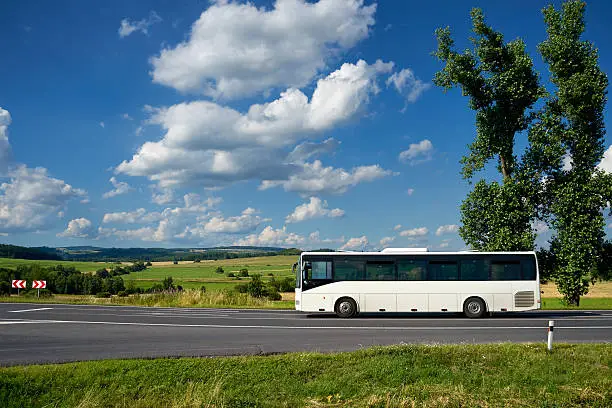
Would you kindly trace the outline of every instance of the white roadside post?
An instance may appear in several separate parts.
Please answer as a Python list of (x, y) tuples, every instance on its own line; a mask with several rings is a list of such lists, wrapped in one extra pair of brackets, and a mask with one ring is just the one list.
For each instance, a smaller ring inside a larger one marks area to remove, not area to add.
[(553, 338), (554, 322), (555, 321), (551, 320), (549, 321), (548, 332), (548, 351), (552, 351)]

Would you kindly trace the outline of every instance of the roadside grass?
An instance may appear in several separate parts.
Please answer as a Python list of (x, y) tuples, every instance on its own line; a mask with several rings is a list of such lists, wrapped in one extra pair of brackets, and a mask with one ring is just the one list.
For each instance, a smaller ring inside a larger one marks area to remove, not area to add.
[(125, 297), (113, 296), (109, 298), (100, 298), (90, 295), (54, 295), (50, 297), (20, 296), (0, 297), (0, 303), (38, 303), (61, 304), (83, 304), (164, 307), (176, 307), (229, 308), (280, 309), (294, 309), (294, 300), (271, 301), (265, 298), (254, 298), (245, 293), (238, 293), (230, 291), (222, 291), (204, 292), (189, 289), (182, 292), (169, 293), (164, 292), (149, 294), (138, 294)]
[(579, 307), (571, 306), (567, 305), (562, 302), (562, 298), (542, 298), (542, 309), (547, 310), (612, 310), (612, 297), (605, 298), (595, 297), (590, 298), (586, 297), (581, 298)]
[(188, 358), (145, 360), (113, 360), (47, 365), (0, 368), (0, 405), (7, 408), (18, 407), (78, 406), (83, 407), (290, 407), (509, 407), (529, 406), (550, 407), (608, 407), (612, 405), (612, 377), (609, 372), (612, 359), (612, 344), (556, 344), (552, 353), (546, 352), (544, 344), (498, 344), (494, 345), (409, 345), (373, 348), (340, 354), (295, 353), (282, 355), (217, 358)]

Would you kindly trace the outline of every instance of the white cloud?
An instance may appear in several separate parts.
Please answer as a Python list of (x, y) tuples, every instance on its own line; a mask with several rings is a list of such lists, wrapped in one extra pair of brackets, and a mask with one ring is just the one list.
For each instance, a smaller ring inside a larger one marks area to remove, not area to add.
[(313, 157), (331, 153), (337, 149), (341, 142), (340, 142), (333, 138), (330, 138), (320, 143), (312, 142), (305, 142), (297, 145), (289, 155), (287, 159), (291, 162), (303, 162)]
[(441, 249), (448, 248), (450, 245), (450, 240), (446, 239), (445, 240), (441, 240), (443, 241), (439, 244), (439, 248)]
[(400, 236), (407, 237), (421, 237), (427, 235), (429, 231), (426, 227), (421, 227), (412, 229), (405, 230), (400, 232)]
[[(233, 234), (250, 232), (256, 229), (261, 223), (269, 221), (271, 219), (266, 219), (254, 214), (257, 212), (252, 208), (248, 208), (244, 210), (240, 216), (236, 216), (225, 218), (221, 216), (214, 216), (203, 225), (203, 231), (206, 233), (229, 233)], [(195, 235), (197, 231), (196, 229), (190, 229), (190, 232)]]
[(308, 239), (308, 244), (311, 246), (325, 244), (333, 244), (343, 243), (346, 241), (345, 240), (344, 236), (337, 238), (322, 238), (320, 237), (320, 233), (319, 231), (315, 231), (311, 233), (310, 232)]
[(174, 193), (172, 189), (159, 189), (154, 185), (150, 186), (154, 189), (152, 196), (152, 202), (159, 205), (164, 205), (169, 203), (174, 200)]
[(102, 223), (119, 223), (123, 224), (142, 223), (148, 223), (153, 222), (160, 221), (163, 217), (162, 213), (156, 212), (148, 212), (145, 208), (141, 208), (130, 212), (120, 212), (108, 213), (104, 214), (103, 218)]
[(257, 7), (251, 3), (241, 4), (234, 2), (218, 1), (205, 10), (193, 25), (188, 39), (175, 47), (162, 49), (160, 55), (151, 59), (153, 80), (181, 91), (200, 92), (213, 97), (232, 98), (250, 95), (277, 87), (301, 87), (306, 85), (322, 70), (328, 66), (326, 62), (343, 50), (349, 49), (368, 36), (369, 27), (373, 25), (376, 5), (364, 6), (362, 0), (339, 1), (333, 0), (321, 0), (315, 3), (308, 3), (303, 0), (277, 0), (271, 10)]
[(598, 168), (609, 173), (612, 173), (612, 146), (611, 144), (605, 152), (604, 151), (604, 156), (600, 163), (597, 165), (597, 169)]
[(151, 25), (158, 23), (162, 21), (161, 17), (155, 12), (151, 11), (148, 18), (143, 19), (138, 21), (130, 21), (130, 19), (123, 19), (120, 24), (118, 31), (120, 38), (124, 38), (137, 31), (139, 31), (144, 34), (148, 34), (148, 30)]
[(102, 120), (100, 123), (99, 121), (99, 126), (103, 128), (105, 128), (105, 124)]
[(118, 182), (116, 178), (115, 177), (111, 177), (109, 181), (110, 181), (115, 188), (114, 189), (103, 194), (103, 198), (107, 199), (116, 196), (128, 193), (130, 191), (130, 187), (128, 183), (126, 182)]
[(292, 214), (288, 215), (285, 220), (286, 223), (295, 223), (317, 218), (327, 217), (331, 218), (344, 217), (345, 211), (339, 208), (332, 209), (328, 209), (327, 201), (323, 201), (317, 197), (310, 197), (309, 203), (305, 203), (296, 207)]
[(6, 110), (0, 107), (0, 175), (4, 175), (8, 169), (9, 161), (10, 163), (11, 150), (9, 141), (8, 136), (8, 127), (12, 121), (10, 113)]
[(343, 245), (339, 248), (342, 250), (361, 250), (365, 249), (368, 245), (368, 240), (366, 236), (364, 235), (365, 236), (351, 238)]
[(23, 231), (42, 230), (50, 227), (57, 219), (58, 212), (63, 211), (70, 200), (87, 196), (85, 191), (73, 187), (62, 180), (50, 177), (45, 168), (29, 168), (24, 165), (19, 165), (9, 171), (10, 181), (0, 185), (0, 227), (0, 231)]
[(407, 191), (407, 193), (410, 197), (414, 192), (415, 190), (413, 188), (409, 188)]
[(395, 237), (383, 237), (380, 241), (379, 243), (381, 247), (385, 248), (389, 246), (395, 239)]
[(396, 231), (400, 230), (402, 227), (402, 225), (400, 224), (398, 224), (394, 226), (393, 230)]
[(92, 225), (91, 221), (85, 218), (77, 218), (69, 221), (67, 228), (61, 233), (56, 234), (59, 237), (86, 238), (93, 238), (96, 234), (96, 230)]
[(390, 170), (385, 170), (378, 165), (362, 166), (354, 168), (350, 172), (340, 168), (324, 167), (318, 159), (311, 163), (305, 163), (300, 173), (289, 176), (287, 180), (264, 180), (260, 186), (261, 190), (282, 186), (285, 191), (297, 192), (303, 194), (319, 194), (324, 193), (337, 194), (341, 194), (345, 192), (351, 187), (363, 182), (370, 182), (383, 177), (388, 176), (393, 174)]
[(399, 159), (404, 162), (408, 162), (412, 164), (416, 164), (422, 162), (430, 160), (432, 158), (433, 148), (433, 144), (427, 139), (426, 139), (414, 144), (410, 144), (409, 149), (401, 152), (399, 156)]
[[(290, 89), (282, 93), (281, 97), (270, 103), (252, 105), (246, 114), (208, 101), (199, 101), (178, 104), (167, 108), (150, 108), (152, 115), (149, 123), (158, 124), (167, 131), (161, 141), (144, 143), (131, 160), (122, 162), (117, 168), (117, 172), (135, 176), (146, 176), (163, 188), (184, 185), (203, 185), (207, 187), (220, 187), (236, 181), (256, 179), (265, 180), (285, 180), (289, 183), (291, 175), (322, 170), (320, 163), (307, 164), (291, 162), (291, 154), (286, 154), (286, 148), (307, 137), (312, 137), (345, 121), (355, 115), (367, 101), (370, 94), (376, 91), (376, 78), (380, 73), (389, 71), (392, 65), (380, 62), (370, 65), (361, 60), (355, 64), (343, 64), (341, 68), (319, 81), (310, 101), (302, 92), (296, 89)], [(369, 179), (364, 173), (375, 173), (370, 179), (382, 177), (388, 173), (376, 166), (356, 169), (361, 173), (356, 178)], [(338, 189), (345, 191), (350, 183)], [(335, 173), (341, 177), (344, 169)]]
[(400, 94), (404, 95), (408, 103), (414, 103), (421, 96), (423, 92), (430, 88), (432, 84), (425, 83), (416, 77), (411, 69), (402, 69), (401, 71), (393, 73), (387, 80), (387, 86), (393, 85)]
[(233, 245), (242, 246), (279, 246), (283, 247), (290, 246), (298, 246), (303, 244), (307, 241), (303, 236), (293, 233), (287, 232), (286, 227), (279, 229), (275, 229), (270, 226), (266, 226), (259, 234), (251, 234), (234, 242)]
[(127, 113), (123, 113), (121, 116), (122, 118), (126, 120), (130, 120), (130, 121), (134, 119)]
[(448, 233), (455, 233), (459, 230), (459, 226), (454, 224), (450, 224), (448, 225), (443, 225), (438, 227), (435, 234), (438, 236)]

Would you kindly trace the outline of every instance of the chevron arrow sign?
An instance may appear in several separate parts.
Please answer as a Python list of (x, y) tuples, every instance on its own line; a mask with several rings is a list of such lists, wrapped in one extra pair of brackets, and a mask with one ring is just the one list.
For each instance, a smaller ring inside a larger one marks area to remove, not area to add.
[(32, 283), (32, 288), (35, 289), (42, 289), (46, 288), (46, 281), (41, 281), (43, 280), (37, 281), (39, 280), (34, 280)]
[(26, 287), (26, 281), (24, 280), (12, 280), (12, 288), (23, 289), (27, 288)]

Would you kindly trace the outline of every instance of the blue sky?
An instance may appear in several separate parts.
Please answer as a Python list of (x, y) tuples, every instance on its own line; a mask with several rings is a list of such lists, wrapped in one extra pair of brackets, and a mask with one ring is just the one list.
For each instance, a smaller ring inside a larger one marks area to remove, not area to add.
[[(449, 25), (460, 50), (468, 46), (471, 7), (482, 7), (488, 22), (510, 39), (523, 38), (544, 81), (549, 74), (535, 48), (546, 37), (541, 10), (549, 1), (485, 2), (403, 2), (282, 0), (275, 2), (124, 2), (120, 1), (90, 2), (72, 1), (13, 1), (3, 4), (0, 20), (0, 176), (0, 242), (32, 246), (66, 246), (71, 245), (172, 247), (179, 246), (256, 245), (314, 248), (376, 249), (386, 246), (427, 246), (434, 250), (466, 248), (456, 231), (460, 219), (459, 206), (470, 187), (459, 175), (459, 161), (474, 136), (474, 116), (458, 89), (445, 93), (430, 82), (441, 65), (430, 53), (436, 48), (434, 29)], [(612, 7), (607, 1), (594, 1), (587, 5), (585, 37), (599, 48), (601, 69), (610, 73), (612, 52), (609, 30)], [(491, 165), (474, 179), (496, 176)], [(602, 164), (612, 171), (612, 148)], [(550, 236), (550, 231), (543, 231), (537, 241), (543, 244)], [(524, 138), (518, 137), (517, 148), (522, 149)]]

